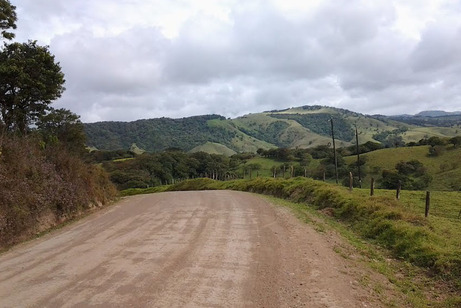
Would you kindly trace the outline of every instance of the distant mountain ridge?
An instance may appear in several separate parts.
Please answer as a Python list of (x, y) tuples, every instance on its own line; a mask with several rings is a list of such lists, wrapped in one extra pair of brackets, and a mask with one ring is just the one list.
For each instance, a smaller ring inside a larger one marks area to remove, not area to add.
[(439, 110), (432, 110), (428, 111), (424, 111), (420, 112), (414, 116), (425, 117), (440, 117), (456, 115), (461, 115), (461, 111), (448, 112)]
[(419, 140), (429, 136), (451, 137), (461, 133), (461, 112), (427, 111), (414, 115), (385, 116), (381, 115), (365, 115), (344, 109), (322, 106), (302, 106), (251, 114), (231, 119), (218, 115), (208, 115), (188, 117), (179, 119), (161, 118), (140, 120), (129, 122), (101, 122), (84, 124), (87, 140), (87, 145), (102, 150), (129, 149), (134, 142), (139, 148), (148, 151), (159, 151), (174, 147), (187, 151), (200, 149), (201, 150), (219, 151), (227, 154), (237, 152), (254, 152), (259, 148), (267, 149), (275, 147), (304, 148), (331, 143), (330, 119), (334, 119), (335, 137), (339, 146), (346, 146), (355, 142), (355, 126), (359, 132), (360, 144), (369, 141), (394, 144)]

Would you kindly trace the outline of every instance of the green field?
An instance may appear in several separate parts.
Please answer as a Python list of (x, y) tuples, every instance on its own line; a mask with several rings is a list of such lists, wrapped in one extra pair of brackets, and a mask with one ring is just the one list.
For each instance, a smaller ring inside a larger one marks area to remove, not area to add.
[[(434, 157), (428, 156), (430, 146), (416, 146), (414, 147), (389, 148), (362, 154), (367, 160), (364, 168), (362, 169), (366, 174), (362, 182), (362, 187), (369, 188), (372, 177), (379, 181), (383, 170), (394, 170), (396, 164), (402, 161), (408, 161), (416, 159), (422, 163), (427, 170), (428, 174), (432, 177), (432, 181), (427, 189), (433, 191), (461, 191), (461, 148), (454, 149), (448, 145), (441, 155)], [(257, 156), (247, 161), (246, 165), (253, 164), (258, 164), (262, 168), (257, 171), (260, 176), (272, 176), (272, 168), (275, 166), (288, 165), (299, 166), (299, 163), (295, 161), (284, 162)], [(320, 163), (321, 159), (313, 159), (307, 167), (307, 175), (311, 175)], [(356, 160), (356, 155), (345, 157), (346, 164), (353, 164)], [(287, 171), (284, 178), (289, 178), (291, 174)], [(333, 179), (327, 179), (327, 182), (333, 182)], [(242, 166), (239, 172), (243, 174)], [(304, 175), (298, 172), (297, 176)], [(278, 177), (283, 177), (279, 172)], [(257, 173), (253, 171), (253, 177)], [(244, 178), (249, 178), (248, 175)]]
[[(432, 177), (432, 181), (428, 189), (433, 190), (461, 190), (461, 149), (454, 149), (448, 145), (441, 155), (434, 157), (428, 156), (430, 146), (417, 146), (415, 147), (391, 148), (379, 150), (368, 153), (362, 155), (368, 159), (364, 170), (368, 173), (363, 182), (365, 188), (370, 186), (371, 177), (379, 179), (383, 170), (393, 170), (398, 162), (403, 161), (408, 161), (416, 159), (422, 163)], [(356, 160), (355, 156), (345, 158), (346, 162), (350, 164)]]
[(204, 144), (196, 147), (189, 151), (190, 153), (198, 152), (202, 151), (211, 154), (221, 154), (226, 156), (230, 156), (236, 154), (236, 152), (231, 149), (230, 149), (224, 145), (217, 143), (208, 142)]

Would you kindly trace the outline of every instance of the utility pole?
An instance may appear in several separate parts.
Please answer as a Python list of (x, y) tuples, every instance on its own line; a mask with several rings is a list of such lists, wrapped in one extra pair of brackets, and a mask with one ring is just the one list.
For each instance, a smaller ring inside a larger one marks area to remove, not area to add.
[(359, 184), (359, 188), (361, 188), (362, 181), (361, 176), (360, 159), (359, 147), (358, 132), (357, 125), (355, 125), (356, 143), (357, 161), (358, 174)]
[(335, 143), (334, 130), (333, 119), (331, 118), (330, 117), (331, 127), (332, 140), (333, 148), (334, 159), (335, 167), (335, 172), (336, 184), (338, 184), (339, 183), (338, 178), (338, 172), (337, 159)]

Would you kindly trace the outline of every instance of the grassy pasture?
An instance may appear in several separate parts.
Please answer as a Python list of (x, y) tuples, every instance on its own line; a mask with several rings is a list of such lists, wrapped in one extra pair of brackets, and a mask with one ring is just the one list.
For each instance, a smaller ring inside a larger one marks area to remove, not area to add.
[[(436, 191), (461, 191), (461, 148), (455, 149), (448, 145), (441, 155), (434, 157), (428, 156), (430, 146), (416, 146), (414, 147), (389, 148), (362, 154), (367, 160), (365, 167), (367, 175), (362, 181), (363, 187), (370, 188), (371, 176), (377, 180), (380, 179), (383, 170), (394, 170), (396, 164), (401, 161), (409, 161), (415, 159), (422, 163), (432, 177), (432, 181), (428, 189)], [(260, 157), (256, 157), (249, 160), (246, 164), (252, 164), (254, 163), (262, 165), (259, 171), (260, 176), (272, 176), (271, 168), (274, 166), (280, 166), (285, 162)], [(320, 160), (313, 159), (307, 167), (308, 174), (311, 174), (320, 165)], [(346, 164), (353, 164), (356, 160), (356, 155), (345, 157)], [(299, 166), (299, 162), (288, 162), (288, 164), (295, 166)], [(289, 172), (287, 172), (285, 177), (289, 178)]]
[(190, 152), (197, 152), (201, 151), (212, 154), (222, 154), (226, 156), (230, 156), (236, 154), (235, 150), (230, 149), (224, 145), (217, 143), (209, 142), (207, 142), (204, 144), (196, 147), (189, 151)]
[[(430, 190), (461, 190), (461, 149), (454, 149), (449, 145), (439, 156), (433, 157), (428, 155), (430, 146), (416, 146), (414, 147), (390, 148), (370, 152), (362, 155), (367, 158), (366, 167), (367, 177), (364, 178), (364, 187), (369, 187), (371, 178), (379, 179), (383, 170), (393, 170), (396, 164), (401, 161), (409, 161), (415, 159), (422, 163), (432, 177), (432, 182), (429, 187)], [(356, 156), (345, 157), (346, 162), (349, 164), (355, 162)]]

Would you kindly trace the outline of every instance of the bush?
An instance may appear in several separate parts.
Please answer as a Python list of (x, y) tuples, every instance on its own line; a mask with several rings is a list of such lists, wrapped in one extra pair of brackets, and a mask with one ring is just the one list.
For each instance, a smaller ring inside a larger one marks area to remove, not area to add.
[(445, 151), (445, 146), (441, 145), (435, 145), (430, 147), (429, 148), (428, 152), (429, 150), (428, 156), (432, 157), (436, 157), (442, 155)]
[(23, 137), (10, 136), (1, 138), (0, 163), (0, 247), (12, 244), (30, 235), (41, 231), (64, 220), (74, 218), (95, 205), (105, 204), (116, 196), (116, 190), (110, 182), (105, 172), (99, 167), (85, 164), (77, 157), (70, 154), (63, 148), (59, 147), (42, 149), (39, 140), (33, 137)]
[(387, 189), (396, 189), (400, 184), (402, 189), (415, 190), (419, 190), (424, 189), (429, 186), (433, 178), (428, 174), (426, 169), (420, 161), (416, 160), (412, 160), (407, 162), (400, 161), (402, 162), (397, 163), (395, 167), (397, 171), (387, 170), (383, 170), (382, 174), (382, 178), (380, 181), (380, 187)]

